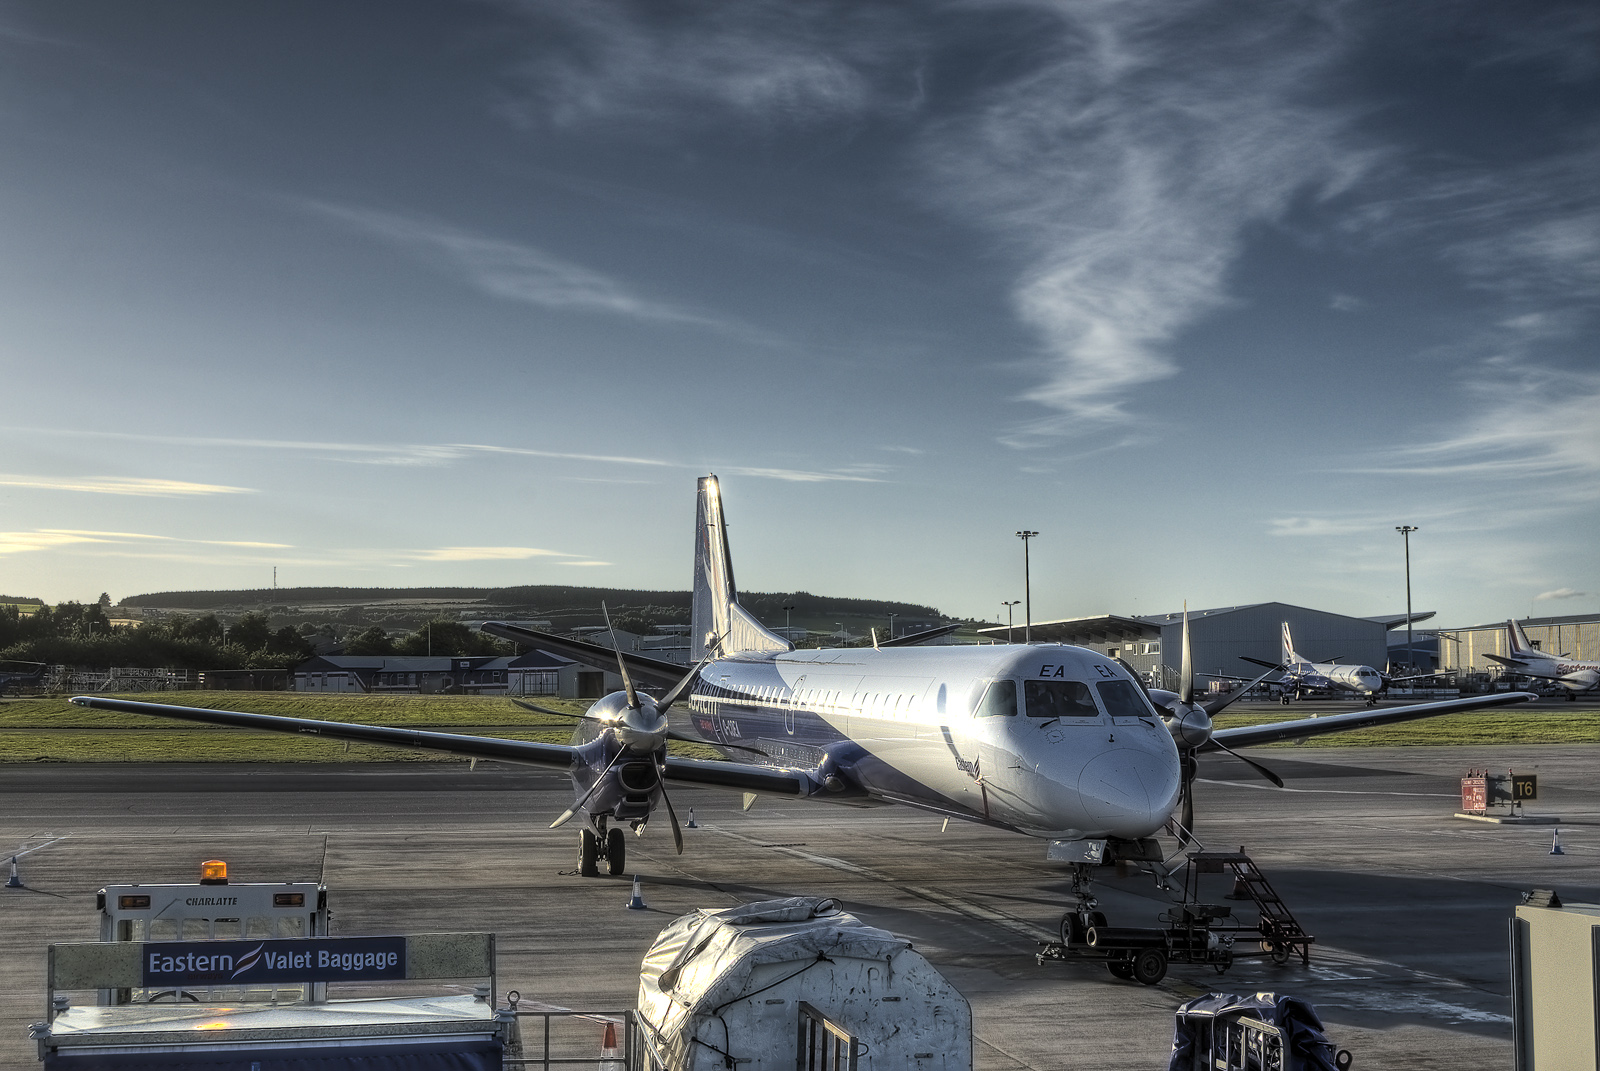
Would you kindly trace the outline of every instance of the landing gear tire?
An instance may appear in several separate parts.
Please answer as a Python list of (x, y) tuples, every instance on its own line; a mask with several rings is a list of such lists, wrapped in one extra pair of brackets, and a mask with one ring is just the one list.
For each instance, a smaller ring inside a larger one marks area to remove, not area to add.
[(1293, 951), (1288, 944), (1283, 942), (1274, 942), (1270, 949), (1270, 958), (1275, 965), (1282, 966), (1287, 964)]
[(585, 829), (580, 832), (579, 874), (586, 877), (598, 876), (599, 840), (592, 831)]
[(1060, 940), (1062, 944), (1069, 947), (1080, 946), (1086, 943), (1084, 925), (1076, 913), (1067, 913), (1062, 917), (1059, 927)]
[(1134, 976), (1134, 970), (1132, 962), (1125, 960), (1112, 960), (1107, 963), (1108, 971), (1115, 977), (1122, 980), (1132, 980)]
[(1164, 952), (1156, 948), (1147, 948), (1140, 951), (1133, 960), (1131, 966), (1133, 979), (1148, 986), (1157, 984), (1164, 978), (1168, 967), (1168, 961)]
[(1287, 693), (1281, 696), (1281, 701), (1282, 705), (1290, 705), (1291, 699)]
[(606, 839), (605, 852), (608, 873), (613, 876), (625, 874), (626, 854), (626, 841), (623, 831), (617, 828), (613, 828), (608, 831)]

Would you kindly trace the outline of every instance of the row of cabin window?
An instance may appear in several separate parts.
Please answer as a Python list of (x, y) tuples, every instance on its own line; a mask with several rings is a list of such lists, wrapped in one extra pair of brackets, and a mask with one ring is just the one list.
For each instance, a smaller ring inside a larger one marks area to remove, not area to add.
[[(1079, 681), (1027, 680), (1023, 682), (1023, 705), (1027, 716), (1035, 718), (1098, 718), (1101, 712), (1087, 683)], [(1114, 717), (1151, 717), (1154, 713), (1134, 684), (1123, 680), (1097, 681), (1096, 689), (1105, 713)], [(974, 712), (974, 716), (1017, 716), (1017, 681), (1002, 679), (991, 682)]]
[[(799, 709), (817, 709), (840, 706), (843, 690), (802, 690), (797, 692), (770, 686), (761, 686), (748, 696), (764, 704), (779, 706), (789, 705)], [(906, 694), (872, 693), (864, 696), (861, 704), (851, 706), (869, 713), (880, 712), (895, 715), (909, 713), (916, 697)], [(852, 704), (860, 693), (851, 693)], [(738, 695), (730, 691), (730, 695)]]

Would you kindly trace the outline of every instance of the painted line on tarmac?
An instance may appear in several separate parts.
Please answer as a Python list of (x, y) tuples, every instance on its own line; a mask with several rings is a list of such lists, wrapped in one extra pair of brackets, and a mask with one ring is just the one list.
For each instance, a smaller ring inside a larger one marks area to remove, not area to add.
[(1274, 785), (1201, 778), (1195, 779), (1203, 783), (1250, 789), (1307, 794), (1328, 794), (1374, 796), (1394, 796), (1459, 799), (1459, 793), (1432, 793), (1366, 790), (1342, 790), (1294, 788), (1286, 787), (1280, 788)]

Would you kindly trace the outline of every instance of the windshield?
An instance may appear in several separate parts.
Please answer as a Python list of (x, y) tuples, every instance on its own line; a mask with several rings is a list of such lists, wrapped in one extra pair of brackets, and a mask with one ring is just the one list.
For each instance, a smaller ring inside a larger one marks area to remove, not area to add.
[(1115, 680), (1097, 683), (1101, 700), (1110, 715), (1114, 717), (1150, 717), (1153, 713), (1136, 686), (1128, 681)]
[(1049, 681), (1027, 680), (1024, 685), (1027, 716), (1035, 718), (1098, 717), (1099, 712), (1085, 683), (1078, 681)]
[(1013, 680), (996, 680), (988, 688), (975, 713), (977, 717), (992, 716), (1014, 716), (1016, 712), (1016, 686)]

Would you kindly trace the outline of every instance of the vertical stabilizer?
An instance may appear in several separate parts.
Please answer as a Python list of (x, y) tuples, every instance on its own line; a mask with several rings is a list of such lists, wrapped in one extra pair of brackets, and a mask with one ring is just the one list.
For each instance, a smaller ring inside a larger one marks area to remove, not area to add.
[(1507, 626), (1509, 637), (1509, 654), (1513, 657), (1527, 656), (1538, 657), (1543, 654), (1530, 643), (1521, 625), (1513, 619), (1508, 619)]
[(1282, 660), (1285, 665), (1304, 662), (1294, 650), (1289, 623), (1282, 621)]
[(691, 657), (697, 661), (708, 654), (725, 655), (754, 652), (792, 651), (793, 645), (769, 631), (738, 604), (718, 480), (712, 474), (698, 481), (694, 578), (691, 626)]

